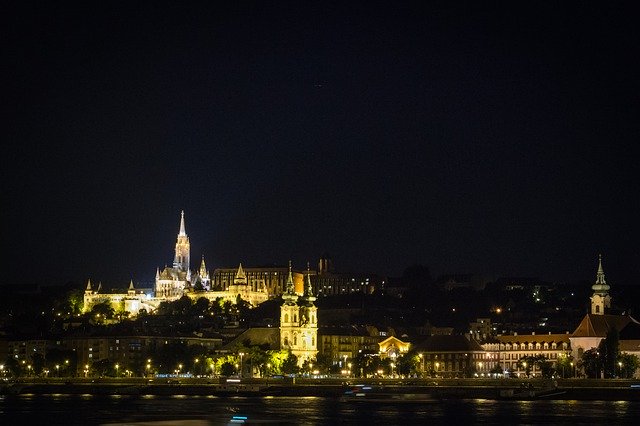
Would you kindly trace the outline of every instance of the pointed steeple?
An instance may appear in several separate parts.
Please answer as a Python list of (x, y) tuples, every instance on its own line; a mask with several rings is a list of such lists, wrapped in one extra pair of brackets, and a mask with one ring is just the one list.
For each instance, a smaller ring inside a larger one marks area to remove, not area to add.
[(200, 269), (200, 276), (203, 277), (207, 275), (207, 273), (204, 256), (203, 254), (202, 257)]
[(127, 289), (131, 290), (135, 290), (134, 283), (133, 285), (133, 280), (131, 280), (129, 286), (129, 288)]
[(316, 298), (313, 294), (313, 290), (310, 278), (310, 271), (309, 262), (307, 262), (307, 266), (306, 283), (304, 292), (304, 296), (309, 305), (313, 305), (313, 303), (316, 299)]
[(286, 289), (286, 293), (291, 294), (295, 294), (295, 289), (292, 274), (292, 270), (291, 259), (289, 262), (288, 276), (287, 278)]
[(177, 238), (175, 249), (175, 256), (173, 264), (173, 268), (184, 272), (189, 271), (190, 267), (190, 246), (189, 239), (187, 235), (185, 230), (185, 226), (184, 211), (181, 211), (180, 229)]
[(86, 288), (86, 291), (91, 291), (92, 289), (91, 282), (89, 278)]
[(247, 284), (247, 280), (246, 275), (242, 267), (242, 264), (240, 263), (234, 280), (234, 284), (239, 285), (245, 285)]
[(610, 288), (605, 279), (604, 271), (602, 265), (602, 256), (599, 254), (598, 271), (597, 269), (596, 281), (592, 288), (594, 292), (590, 299), (591, 299), (591, 314), (600, 315), (605, 314), (605, 310), (611, 307), (611, 298), (608, 292)]
[(182, 210), (181, 213), (181, 218), (179, 234), (177, 235), (182, 236), (186, 236), (185, 226), (184, 215), (184, 210)]
[(597, 273), (596, 280), (595, 284), (592, 286), (592, 290), (597, 293), (606, 294), (611, 287), (606, 283), (604, 271), (602, 265), (602, 256), (603, 255), (599, 254), (599, 260)]
[(285, 301), (285, 304), (295, 304), (298, 298), (297, 294), (295, 293), (295, 289), (292, 274), (292, 270), (291, 261), (289, 261), (289, 268), (287, 281), (286, 285), (286, 289), (282, 296)]

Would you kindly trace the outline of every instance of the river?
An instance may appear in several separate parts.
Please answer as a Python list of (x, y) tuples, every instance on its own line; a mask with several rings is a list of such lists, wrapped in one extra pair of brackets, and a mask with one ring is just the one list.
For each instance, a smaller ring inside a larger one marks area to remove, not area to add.
[(569, 400), (501, 401), (478, 399), (455, 399), (426, 403), (392, 403), (340, 402), (337, 398), (319, 397), (226, 397), (174, 395), (170, 396), (78, 395), (56, 394), (41, 395), (22, 394), (0, 396), (0, 425), (82, 425), (139, 424), (143, 422), (166, 425), (203, 426), (227, 425), (237, 423), (256, 424), (335, 425), (387, 425), (428, 424), (467, 425), (554, 424), (591, 425), (599, 423), (636, 425), (640, 420), (640, 401), (577, 401)]

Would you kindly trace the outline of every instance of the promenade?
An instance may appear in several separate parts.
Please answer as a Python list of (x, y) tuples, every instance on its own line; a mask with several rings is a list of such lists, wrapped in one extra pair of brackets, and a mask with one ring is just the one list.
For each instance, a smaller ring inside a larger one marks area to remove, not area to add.
[(102, 394), (125, 395), (208, 395), (225, 397), (232, 396), (302, 396), (339, 397), (347, 390), (359, 384), (383, 388), (386, 392), (420, 394), (427, 394), (439, 399), (531, 399), (542, 398), (570, 400), (640, 401), (640, 380), (569, 379), (552, 381), (539, 379), (417, 379), (410, 380), (386, 379), (379, 380), (282, 378), (278, 379), (245, 379), (229, 382), (220, 378), (156, 379), (130, 378), (117, 379), (109, 378), (56, 378), (48, 379), (20, 380), (3, 383), (0, 387), (1, 394)]

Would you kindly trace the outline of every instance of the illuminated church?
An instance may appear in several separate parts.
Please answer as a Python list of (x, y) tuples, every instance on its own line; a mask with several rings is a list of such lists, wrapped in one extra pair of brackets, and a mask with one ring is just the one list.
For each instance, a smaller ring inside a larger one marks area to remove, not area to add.
[(263, 282), (253, 282), (249, 284), (241, 263), (238, 268), (233, 283), (223, 290), (217, 291), (212, 291), (210, 278), (203, 256), (199, 270), (194, 273), (190, 268), (190, 245), (189, 238), (186, 232), (184, 214), (184, 210), (181, 214), (179, 231), (175, 248), (175, 254), (172, 266), (156, 270), (155, 283), (152, 293), (146, 293), (135, 289), (132, 280), (126, 293), (103, 293), (100, 285), (95, 288), (89, 279), (86, 287), (84, 297), (84, 312), (90, 311), (94, 305), (101, 303), (108, 303), (118, 312), (128, 312), (130, 316), (135, 316), (143, 309), (152, 313), (163, 301), (175, 301), (186, 295), (194, 300), (204, 297), (211, 301), (219, 299), (233, 303), (237, 303), (238, 297), (255, 306), (269, 299), (269, 294)]
[(305, 286), (304, 293), (302, 297), (295, 293), (293, 280), (291, 272), (291, 264), (289, 264), (289, 273), (286, 291), (282, 296), (283, 302), (281, 306), (280, 325), (280, 347), (283, 349), (289, 349), (298, 358), (298, 365), (302, 365), (305, 360), (314, 359), (318, 353), (317, 346), (317, 333), (318, 329), (317, 312), (317, 308), (313, 302), (317, 299), (313, 295), (309, 272), (307, 275), (307, 281)]

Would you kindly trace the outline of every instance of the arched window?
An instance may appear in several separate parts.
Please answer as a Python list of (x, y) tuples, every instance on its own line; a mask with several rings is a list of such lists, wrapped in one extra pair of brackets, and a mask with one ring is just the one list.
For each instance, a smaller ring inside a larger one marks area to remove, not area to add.
[(284, 322), (287, 323), (289, 322), (289, 316), (286, 312), (284, 315)]
[(293, 344), (295, 346), (297, 346), (297, 335), (294, 335), (294, 339)]
[(288, 346), (289, 345), (288, 341), (288, 337), (286, 335), (284, 338), (284, 346)]

